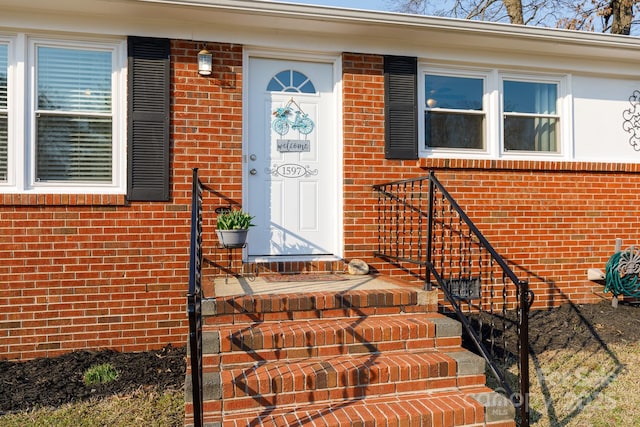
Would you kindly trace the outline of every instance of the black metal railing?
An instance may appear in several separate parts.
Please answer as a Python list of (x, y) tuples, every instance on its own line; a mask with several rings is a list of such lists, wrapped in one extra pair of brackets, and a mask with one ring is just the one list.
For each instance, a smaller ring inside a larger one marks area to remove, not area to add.
[(194, 427), (203, 427), (203, 381), (202, 358), (202, 312), (201, 308), (202, 296), (202, 288), (201, 284), (203, 255), (202, 248), (202, 192), (203, 187), (198, 177), (198, 170), (196, 167), (193, 172), (190, 243), (189, 286), (187, 297), (187, 305), (189, 324), (189, 345), (191, 365), (192, 394)]
[(378, 195), (378, 248), (375, 255), (393, 263), (424, 282), (427, 290), (435, 284), (442, 290), (447, 304), (443, 306), (443, 311), (456, 314), (463, 326), (466, 340), (484, 357), (495, 382), (489, 384), (509, 398), (518, 411), (519, 424), (524, 427), (529, 426), (529, 359), (528, 326), (529, 309), (533, 301), (533, 294), (528, 288), (528, 282), (518, 278), (506, 262), (496, 251), (431, 171), (430, 176), (373, 186)]

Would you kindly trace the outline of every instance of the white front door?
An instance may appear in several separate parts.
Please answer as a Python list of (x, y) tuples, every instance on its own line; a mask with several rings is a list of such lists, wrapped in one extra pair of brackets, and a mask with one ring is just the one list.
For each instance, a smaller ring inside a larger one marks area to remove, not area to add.
[(292, 259), (308, 256), (338, 255), (339, 226), (342, 215), (338, 212), (340, 161), (338, 145), (334, 63), (269, 59), (250, 57), (248, 74), (245, 176), (245, 207), (255, 218), (255, 226), (250, 230), (246, 253), (251, 257), (276, 257)]

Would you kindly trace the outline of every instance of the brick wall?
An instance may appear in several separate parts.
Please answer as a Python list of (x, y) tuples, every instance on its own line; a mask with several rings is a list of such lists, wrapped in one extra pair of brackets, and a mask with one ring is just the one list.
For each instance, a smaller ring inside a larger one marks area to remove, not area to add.
[(172, 99), (173, 117), (173, 135), (175, 146), (172, 168), (177, 176), (174, 187), (183, 190), (185, 195), (191, 191), (191, 169), (199, 167), (199, 177), (204, 185), (203, 198), (203, 242), (204, 262), (203, 269), (205, 296), (211, 296), (213, 275), (224, 274), (228, 269), (228, 256), (232, 257), (233, 272), (239, 271), (241, 251), (228, 252), (219, 248), (215, 230), (216, 207), (241, 207), (242, 195), (242, 46), (238, 45), (215, 43), (206, 43), (206, 47), (213, 55), (213, 66), (212, 75), (205, 77), (198, 76), (195, 58), (205, 44), (177, 40), (173, 43), (174, 91)]
[(554, 306), (570, 300), (575, 303), (598, 302), (602, 297), (610, 298), (611, 294), (603, 295), (603, 285), (587, 280), (587, 271), (590, 267), (605, 270), (606, 262), (614, 252), (616, 238), (623, 239), (623, 248), (638, 244), (640, 171), (639, 165), (616, 165), (579, 162), (570, 163), (501, 161), (476, 164), (468, 161), (444, 168), (445, 161), (423, 161), (424, 168), (436, 168), (436, 174), (449, 189), (488, 239), (509, 262), (518, 276), (529, 281), (536, 294), (536, 307)]
[(184, 203), (166, 205), (133, 204), (66, 206), (54, 204), (43, 206), (19, 205), (3, 206), (1, 212), (2, 244), (0, 248), (1, 280), (0, 289), (0, 357), (27, 359), (38, 356), (49, 356), (76, 349), (109, 347), (124, 351), (138, 351), (174, 342), (185, 333), (184, 296), (181, 284), (186, 273), (187, 251), (184, 243), (188, 230), (188, 205)]
[[(196, 55), (203, 45), (190, 42), (173, 42), (172, 47), (172, 177), (172, 200), (168, 203), (126, 203), (123, 196), (59, 195), (2, 195), (0, 207), (0, 358), (27, 359), (42, 356), (50, 356), (82, 348), (111, 348), (121, 351), (142, 351), (167, 345), (185, 345), (187, 332), (186, 301), (188, 274), (191, 167), (202, 167), (202, 179), (212, 191), (207, 196), (209, 206), (219, 203), (222, 197), (226, 205), (241, 200), (240, 164), (241, 140), (241, 47), (222, 44), (207, 44), (207, 48), (214, 53), (214, 73), (207, 78), (197, 75)], [(205, 238), (211, 242), (211, 227), (208, 221)]]

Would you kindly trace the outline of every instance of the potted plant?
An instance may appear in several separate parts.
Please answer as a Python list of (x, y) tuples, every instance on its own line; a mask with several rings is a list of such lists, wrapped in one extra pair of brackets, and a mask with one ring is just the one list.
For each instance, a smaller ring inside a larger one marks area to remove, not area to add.
[(248, 213), (238, 209), (232, 209), (217, 215), (217, 228), (216, 232), (219, 240), (222, 245), (227, 248), (237, 248), (242, 247), (245, 245), (247, 233), (249, 228), (255, 225), (252, 221), (255, 218)]

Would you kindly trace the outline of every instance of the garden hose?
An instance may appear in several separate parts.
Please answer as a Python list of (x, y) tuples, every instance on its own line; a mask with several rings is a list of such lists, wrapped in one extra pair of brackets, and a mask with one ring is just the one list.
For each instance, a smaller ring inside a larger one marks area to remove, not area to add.
[(604, 290), (605, 293), (611, 291), (614, 296), (623, 295), (636, 298), (640, 296), (640, 282), (638, 277), (640, 273), (640, 255), (633, 246), (625, 251), (620, 251), (613, 254), (608, 261), (606, 265), (606, 272), (605, 276), (606, 282)]

